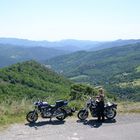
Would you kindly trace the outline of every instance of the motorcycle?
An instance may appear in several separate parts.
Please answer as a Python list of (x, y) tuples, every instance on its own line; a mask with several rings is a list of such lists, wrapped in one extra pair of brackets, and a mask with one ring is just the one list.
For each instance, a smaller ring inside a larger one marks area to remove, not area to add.
[(50, 118), (50, 120), (55, 117), (59, 120), (62, 121), (66, 118), (67, 114), (66, 110), (63, 107), (67, 106), (68, 102), (63, 100), (58, 100), (60, 101), (56, 101), (55, 105), (51, 105), (46, 102), (40, 101), (34, 102), (35, 109), (32, 111), (28, 112), (26, 116), (26, 120), (30, 123), (33, 123), (37, 121), (38, 117), (39, 113), (40, 114), (42, 118)]
[[(86, 106), (85, 108), (80, 110), (77, 115), (77, 116), (80, 120), (84, 120), (87, 119), (87, 118), (89, 114), (89, 110), (90, 112), (92, 117), (97, 117), (98, 112), (96, 111), (98, 111), (97, 108), (98, 100), (94, 100), (90, 97), (88, 101), (86, 102)], [(104, 115), (107, 119), (112, 120), (114, 118), (115, 118), (117, 111), (116, 113), (117, 106), (118, 105), (113, 103), (107, 102), (104, 107)]]

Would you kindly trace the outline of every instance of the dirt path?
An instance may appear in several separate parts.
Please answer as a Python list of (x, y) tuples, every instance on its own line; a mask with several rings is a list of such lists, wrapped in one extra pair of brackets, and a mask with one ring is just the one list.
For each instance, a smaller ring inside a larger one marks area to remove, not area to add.
[(140, 140), (140, 114), (130, 115), (118, 115), (115, 120), (111, 121), (107, 121), (107, 120), (103, 123), (99, 123), (91, 118), (84, 122), (80, 122), (75, 118), (67, 118), (64, 122), (56, 121), (58, 120), (53, 120), (53, 122), (49, 122), (48, 120), (41, 120), (41, 119), (34, 125), (29, 125), (28, 123), (22, 124), (15, 124), (3, 132), (0, 133), (0, 140), (95, 140)]

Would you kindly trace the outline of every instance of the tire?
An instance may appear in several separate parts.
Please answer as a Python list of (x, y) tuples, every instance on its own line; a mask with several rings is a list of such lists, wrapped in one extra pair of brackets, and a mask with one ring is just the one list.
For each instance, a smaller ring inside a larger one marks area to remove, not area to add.
[(89, 114), (88, 111), (84, 110), (80, 110), (77, 115), (77, 117), (81, 120), (86, 120), (87, 119)]
[(38, 118), (38, 114), (34, 111), (30, 111), (26, 116), (26, 120), (30, 123), (32, 123), (36, 122)]
[(105, 115), (107, 119), (112, 120), (114, 117), (115, 119), (116, 114), (116, 110), (112, 108), (108, 108), (110, 109), (107, 109), (106, 114), (107, 115)]
[(61, 109), (61, 113), (63, 113), (63, 116), (55, 117), (60, 121), (62, 121), (66, 118), (67, 114), (65, 110)]

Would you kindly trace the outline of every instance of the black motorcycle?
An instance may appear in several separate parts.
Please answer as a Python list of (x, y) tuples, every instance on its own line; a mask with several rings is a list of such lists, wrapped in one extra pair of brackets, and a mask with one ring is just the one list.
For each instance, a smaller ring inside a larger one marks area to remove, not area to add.
[[(89, 114), (89, 110), (90, 112), (92, 117), (97, 117), (98, 111), (97, 113), (98, 109), (97, 111), (98, 100), (94, 100), (90, 97), (91, 98), (87, 101), (86, 106), (85, 108), (80, 110), (77, 115), (80, 120), (84, 120), (87, 119), (87, 118)], [(108, 102), (107, 102), (104, 107), (104, 115), (107, 119), (111, 120), (111, 119), (115, 118), (116, 114), (117, 104), (112, 103)]]
[(50, 118), (50, 120), (55, 117), (59, 120), (61, 121), (65, 119), (67, 115), (67, 113), (65, 109), (63, 107), (67, 106), (68, 102), (63, 100), (59, 100), (58, 102), (57, 100), (55, 105), (50, 105), (46, 102), (40, 101), (35, 102), (34, 104), (35, 108), (34, 110), (29, 112), (28, 114), (27, 112), (26, 119), (29, 123), (33, 123), (37, 121), (38, 117), (38, 114), (40, 114), (42, 118)]

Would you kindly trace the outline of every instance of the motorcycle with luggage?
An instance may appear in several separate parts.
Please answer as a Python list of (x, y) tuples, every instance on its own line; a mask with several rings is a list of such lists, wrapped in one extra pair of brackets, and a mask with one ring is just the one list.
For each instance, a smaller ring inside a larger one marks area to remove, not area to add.
[[(82, 109), (78, 112), (77, 117), (81, 120), (86, 120), (88, 117), (89, 116), (89, 112), (90, 112), (92, 117), (98, 117), (98, 106), (97, 108), (98, 104), (98, 100), (94, 99), (94, 100), (90, 97), (88, 101), (87, 100), (85, 108)], [(115, 118), (117, 111), (116, 113), (117, 105), (117, 104), (109, 102), (107, 102), (106, 104), (105, 102), (104, 111), (104, 115), (107, 119), (111, 120)]]

